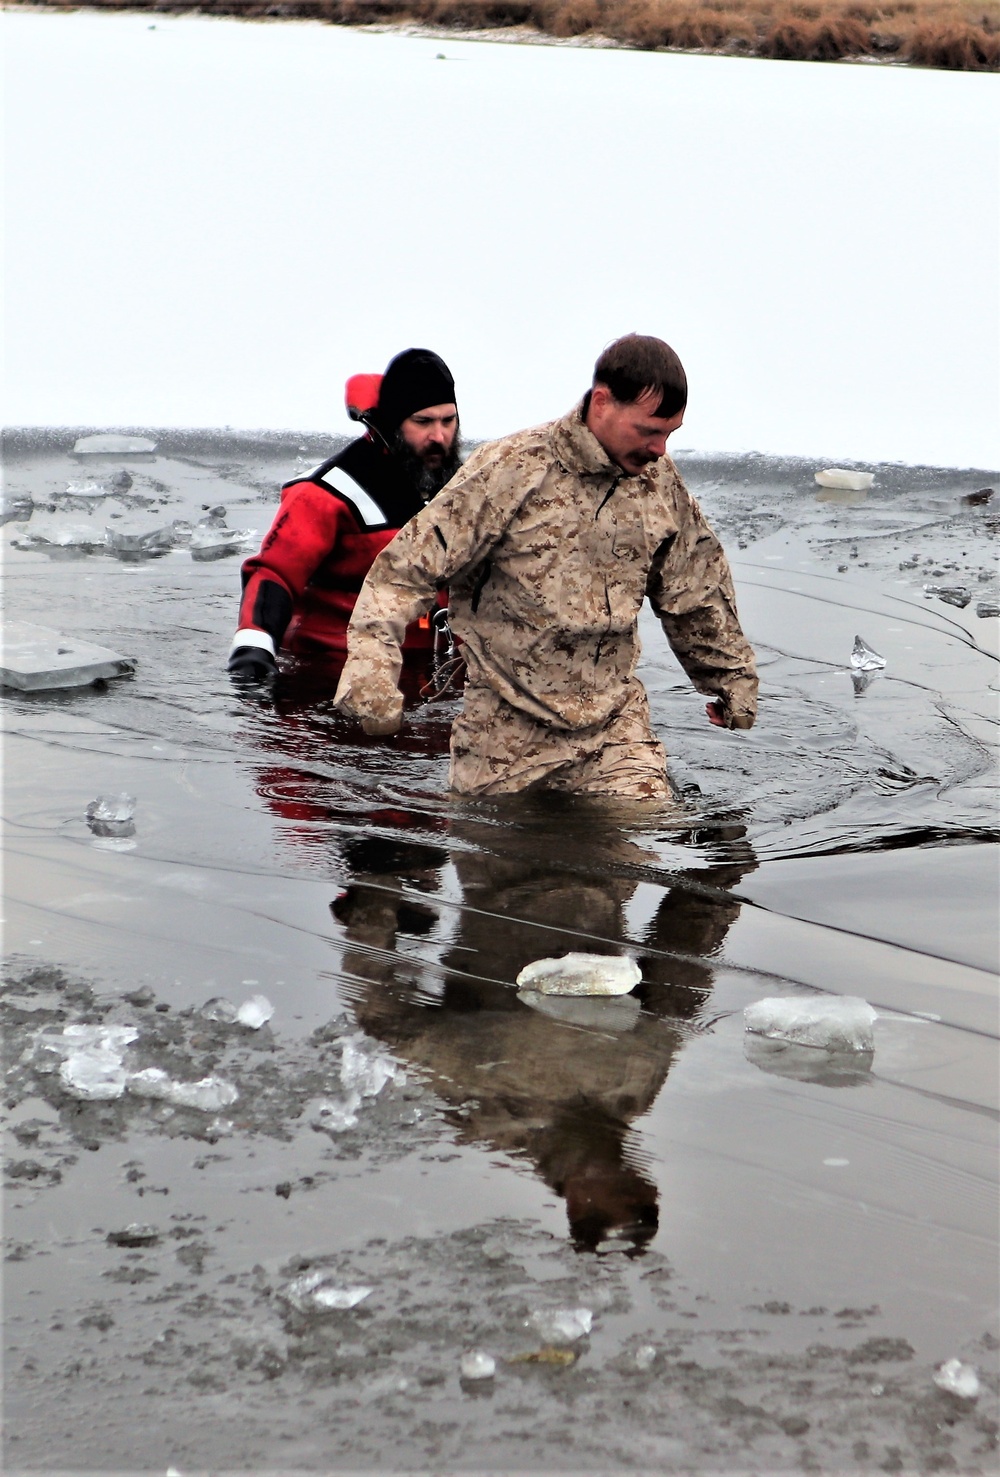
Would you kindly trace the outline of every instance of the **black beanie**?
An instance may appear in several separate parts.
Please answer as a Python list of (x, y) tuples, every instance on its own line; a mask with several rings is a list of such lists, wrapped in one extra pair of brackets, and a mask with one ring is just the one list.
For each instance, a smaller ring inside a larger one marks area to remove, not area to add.
[(444, 362), (438, 355), (427, 349), (411, 348), (395, 356), (386, 369), (381, 383), (375, 418), (382, 431), (390, 435), (411, 415), (432, 406), (455, 403), (455, 389), (453, 377)]

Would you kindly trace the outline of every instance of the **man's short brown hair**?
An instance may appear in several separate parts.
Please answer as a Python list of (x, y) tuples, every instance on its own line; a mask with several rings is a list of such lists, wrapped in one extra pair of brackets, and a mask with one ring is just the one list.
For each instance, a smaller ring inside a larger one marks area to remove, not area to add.
[(687, 382), (684, 369), (675, 351), (663, 341), (655, 337), (636, 334), (629, 334), (608, 345), (599, 358), (594, 369), (594, 385), (603, 384), (618, 403), (632, 403), (648, 392), (659, 391), (660, 402), (655, 414), (657, 418), (671, 419), (685, 409), (687, 402)]

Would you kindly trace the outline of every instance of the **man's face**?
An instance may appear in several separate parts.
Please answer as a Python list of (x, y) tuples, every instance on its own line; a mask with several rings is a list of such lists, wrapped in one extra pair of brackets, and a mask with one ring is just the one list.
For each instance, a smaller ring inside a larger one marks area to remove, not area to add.
[(457, 407), (454, 403), (437, 405), (415, 412), (400, 424), (400, 434), (407, 447), (429, 470), (436, 470), (442, 466), (455, 441), (458, 425)]
[(684, 417), (683, 410), (670, 419), (659, 418), (654, 412), (659, 408), (660, 396), (658, 391), (648, 392), (629, 404), (618, 402), (604, 385), (596, 385), (592, 392), (585, 422), (606, 452), (626, 473), (633, 475), (664, 455), (668, 437), (682, 425)]

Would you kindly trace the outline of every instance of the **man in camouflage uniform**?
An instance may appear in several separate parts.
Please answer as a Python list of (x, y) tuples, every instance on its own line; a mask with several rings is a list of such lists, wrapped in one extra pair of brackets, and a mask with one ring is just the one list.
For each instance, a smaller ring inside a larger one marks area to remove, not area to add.
[(348, 630), (348, 653), (335, 701), (370, 733), (395, 734), (401, 725), (400, 646), (406, 624), (431, 604), (440, 585), (449, 585), (452, 628), (462, 641), (468, 672), (463, 710), (452, 726), (450, 785), (461, 794), (491, 795), (537, 787), (644, 799), (670, 796), (664, 749), (651, 728), (646, 692), (635, 675), (639, 654), (637, 619), (647, 595), (674, 652), (697, 689), (712, 697), (706, 712), (716, 726), (749, 729), (755, 719), (757, 682), (753, 654), (738, 623), (731, 574), (722, 548), (665, 452), (667, 438), (683, 421), (688, 385), (679, 359), (665, 342), (632, 334), (610, 346), (597, 362), (592, 390), (566, 417), (480, 447), (441, 493), (380, 553), (365, 582)]

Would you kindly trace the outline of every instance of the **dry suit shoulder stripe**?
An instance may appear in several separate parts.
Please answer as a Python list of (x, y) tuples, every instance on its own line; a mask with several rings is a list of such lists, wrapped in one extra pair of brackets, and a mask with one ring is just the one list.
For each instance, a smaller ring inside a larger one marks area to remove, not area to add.
[(371, 495), (347, 472), (341, 467), (333, 466), (323, 474), (321, 480), (340, 495), (351, 505), (363, 527), (367, 529), (389, 527), (390, 523), (383, 510)]

